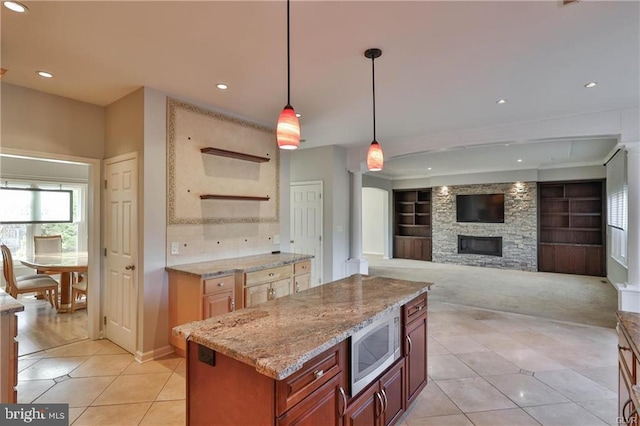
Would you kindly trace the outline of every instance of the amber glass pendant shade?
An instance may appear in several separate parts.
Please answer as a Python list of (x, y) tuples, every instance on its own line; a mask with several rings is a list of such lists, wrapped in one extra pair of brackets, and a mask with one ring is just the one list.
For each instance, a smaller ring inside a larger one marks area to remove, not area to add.
[(383, 167), (384, 158), (382, 149), (377, 141), (373, 141), (370, 146), (368, 150), (367, 157), (367, 169), (370, 171), (381, 171)]
[(282, 111), (279, 117), (277, 124), (276, 135), (279, 148), (292, 150), (299, 148), (300, 138), (300, 128), (299, 121), (292, 106), (288, 104)]

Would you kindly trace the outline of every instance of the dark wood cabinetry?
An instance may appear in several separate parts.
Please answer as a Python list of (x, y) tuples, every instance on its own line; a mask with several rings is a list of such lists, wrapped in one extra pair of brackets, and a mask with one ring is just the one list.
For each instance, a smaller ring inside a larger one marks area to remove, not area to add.
[(605, 261), (605, 196), (603, 179), (594, 181), (578, 181), (543, 183), (538, 183), (539, 204), (539, 242), (538, 265), (539, 271), (599, 276), (606, 276)]
[[(618, 362), (619, 372), (618, 395), (618, 423), (631, 426), (638, 426), (640, 419), (638, 412), (640, 408), (640, 355), (634, 341), (629, 333), (634, 332), (624, 327), (623, 322), (618, 322), (618, 329), (619, 340), (618, 345)], [(638, 314), (624, 313), (628, 316)]]
[(405, 378), (404, 359), (400, 359), (376, 382), (372, 384), (354, 399), (350, 403), (345, 415), (344, 422), (344, 426), (385, 426), (393, 424), (404, 414), (406, 406), (405, 399)]
[(405, 307), (405, 336), (406, 344), (405, 348), (406, 386), (406, 405), (409, 406), (417, 397), (427, 384), (427, 299), (425, 294), (424, 297), (420, 297), (409, 303)]
[(423, 260), (431, 261), (431, 193), (430, 189), (419, 189), (417, 190), (402, 190), (394, 191), (394, 258), (401, 258)]

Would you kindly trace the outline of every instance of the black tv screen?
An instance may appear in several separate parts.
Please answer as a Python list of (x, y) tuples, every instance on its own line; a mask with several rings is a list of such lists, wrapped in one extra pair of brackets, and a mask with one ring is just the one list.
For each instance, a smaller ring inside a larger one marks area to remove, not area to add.
[(472, 195), (457, 195), (457, 222), (501, 223), (504, 223), (504, 194), (476, 194)]

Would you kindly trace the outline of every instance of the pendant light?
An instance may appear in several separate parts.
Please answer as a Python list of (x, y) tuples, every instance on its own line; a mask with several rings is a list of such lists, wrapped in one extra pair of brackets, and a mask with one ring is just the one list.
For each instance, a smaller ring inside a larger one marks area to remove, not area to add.
[(375, 101), (375, 73), (374, 60), (382, 55), (381, 49), (373, 48), (365, 51), (364, 56), (372, 60), (372, 83), (373, 105), (373, 141), (368, 149), (367, 158), (367, 167), (368, 171), (382, 171), (384, 159), (382, 149), (376, 139), (376, 124)]
[(279, 148), (290, 150), (296, 149), (299, 147), (300, 139), (300, 127), (298, 119), (294, 110), (290, 103), (290, 30), (289, 21), (290, 1), (287, 0), (287, 103), (280, 115), (277, 124), (276, 135)]

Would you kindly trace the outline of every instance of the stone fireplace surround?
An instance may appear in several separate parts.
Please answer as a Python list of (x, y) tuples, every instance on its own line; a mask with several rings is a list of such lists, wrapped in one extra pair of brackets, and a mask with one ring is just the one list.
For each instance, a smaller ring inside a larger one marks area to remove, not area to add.
[[(432, 192), (432, 237), (433, 243), (432, 256), (434, 262), (478, 266), (483, 266), (532, 271), (537, 271), (537, 182), (516, 182), (506, 183), (433, 187)], [(492, 194), (495, 193), (505, 193), (505, 223), (456, 223), (456, 196), (465, 194)], [(482, 237), (502, 237), (502, 256), (458, 253), (458, 235)]]

